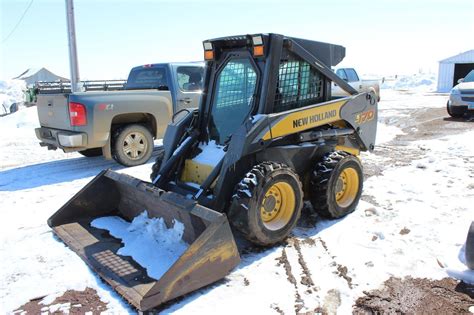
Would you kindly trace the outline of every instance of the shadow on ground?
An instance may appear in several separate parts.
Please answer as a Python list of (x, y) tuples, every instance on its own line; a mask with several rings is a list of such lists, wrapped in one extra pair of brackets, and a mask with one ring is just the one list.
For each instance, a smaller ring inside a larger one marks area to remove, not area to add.
[[(118, 164), (113, 160), (107, 160), (102, 157), (94, 157), (90, 158), (84, 157), (78, 157), (29, 165), (0, 171), (0, 191), (15, 191), (35, 188), (46, 185), (58, 184), (95, 176), (101, 171), (105, 169), (119, 170), (126, 168)], [(149, 161), (152, 162), (156, 157), (157, 152), (156, 149)]]

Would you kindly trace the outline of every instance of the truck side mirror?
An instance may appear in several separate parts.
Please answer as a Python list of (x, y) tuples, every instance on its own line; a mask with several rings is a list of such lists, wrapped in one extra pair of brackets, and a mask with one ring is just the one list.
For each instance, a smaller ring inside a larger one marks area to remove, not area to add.
[(458, 84), (464, 82), (464, 78), (461, 78), (457, 80), (457, 82)]

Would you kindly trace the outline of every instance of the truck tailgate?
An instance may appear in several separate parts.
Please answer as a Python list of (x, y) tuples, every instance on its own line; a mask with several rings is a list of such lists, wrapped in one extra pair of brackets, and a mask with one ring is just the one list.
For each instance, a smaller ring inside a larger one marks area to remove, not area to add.
[(68, 99), (67, 95), (63, 94), (43, 95), (39, 94), (37, 101), (37, 108), (40, 125), (43, 127), (48, 127), (58, 129), (71, 129), (70, 123), (68, 105)]

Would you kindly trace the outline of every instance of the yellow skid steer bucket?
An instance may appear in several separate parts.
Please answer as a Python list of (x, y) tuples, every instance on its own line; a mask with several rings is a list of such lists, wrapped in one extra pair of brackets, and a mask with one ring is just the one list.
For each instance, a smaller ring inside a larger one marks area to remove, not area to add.
[[(141, 311), (146, 311), (163, 303), (212, 283), (226, 276), (241, 260), (229, 224), (225, 215), (202, 206), (178, 194), (161, 190), (151, 184), (126, 175), (107, 170), (97, 176), (49, 219), (48, 224), (62, 241), (82, 258), (86, 263), (131, 304)], [(97, 218), (107, 216), (118, 216), (129, 221), (144, 211), (147, 210), (149, 217), (158, 217), (163, 219), (167, 227), (172, 227), (175, 219), (184, 225), (182, 240), (188, 244), (187, 249), (159, 279), (153, 279), (147, 274), (146, 269), (137, 263), (132, 257), (119, 255), (117, 251), (123, 246), (121, 240), (113, 237), (105, 230), (92, 227), (90, 222)]]

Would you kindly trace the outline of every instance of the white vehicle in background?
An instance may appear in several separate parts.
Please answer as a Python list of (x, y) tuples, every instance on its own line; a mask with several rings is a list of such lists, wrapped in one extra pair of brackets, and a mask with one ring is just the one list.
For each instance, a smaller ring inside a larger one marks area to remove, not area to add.
[(471, 70), (465, 77), (458, 80), (458, 84), (452, 88), (447, 105), (447, 111), (450, 116), (457, 118), (461, 117), (465, 114), (470, 113), (471, 115), (474, 114), (474, 70)]
[[(374, 93), (377, 97), (377, 101), (380, 101), (380, 88), (378, 80), (364, 80), (360, 79), (355, 69), (353, 68), (340, 68), (335, 70), (335, 73), (341, 78), (346, 81), (355, 89), (359, 92), (370, 92)], [(332, 85), (332, 96), (340, 97), (344, 97), (348, 95), (347, 93), (333, 82)]]

